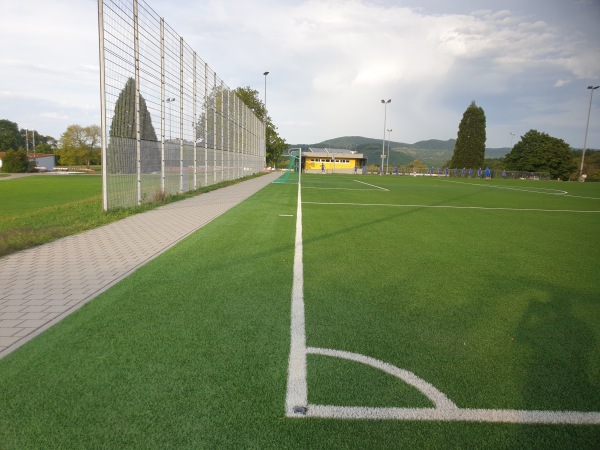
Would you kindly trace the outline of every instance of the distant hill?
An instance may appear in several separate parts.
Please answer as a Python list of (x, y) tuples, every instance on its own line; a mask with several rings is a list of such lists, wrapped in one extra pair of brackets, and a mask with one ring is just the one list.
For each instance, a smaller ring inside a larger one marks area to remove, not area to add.
[[(413, 144), (394, 141), (389, 141), (390, 154), (389, 165), (407, 165), (417, 159), (428, 165), (440, 166), (450, 160), (452, 156), (456, 140), (452, 139), (444, 141), (436, 139), (418, 141)], [(382, 140), (357, 136), (344, 136), (309, 145), (294, 145), (290, 147), (301, 147), (305, 150), (309, 147), (318, 148), (328, 148), (351, 149), (364, 154), (371, 164), (376, 164), (381, 161), (382, 145)], [(486, 148), (486, 158), (500, 158), (509, 152), (510, 148)], [(388, 145), (386, 140), (386, 154)]]

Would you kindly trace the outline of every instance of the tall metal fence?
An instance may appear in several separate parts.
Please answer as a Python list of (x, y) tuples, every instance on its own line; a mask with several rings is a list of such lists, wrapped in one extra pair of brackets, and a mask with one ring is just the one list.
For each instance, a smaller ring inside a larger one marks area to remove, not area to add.
[(193, 50), (143, 0), (98, 0), (100, 56), (103, 193), (103, 206), (105, 210), (136, 205), (223, 181), (242, 177), (262, 171), (265, 165), (265, 125)]

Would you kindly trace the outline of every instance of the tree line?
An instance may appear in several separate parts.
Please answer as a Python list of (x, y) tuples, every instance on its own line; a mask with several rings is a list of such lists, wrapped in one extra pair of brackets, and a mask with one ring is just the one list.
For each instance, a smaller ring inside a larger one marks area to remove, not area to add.
[[(101, 128), (96, 125), (82, 126), (77, 124), (69, 125), (58, 141), (50, 136), (44, 136), (33, 130), (19, 129), (18, 124), (7, 120), (0, 120), (0, 152), (6, 152), (3, 159), (2, 172), (28, 172), (33, 170), (33, 165), (29, 159), (30, 154), (55, 154), (56, 164), (64, 166), (87, 166), (101, 164)], [(277, 132), (277, 128), (267, 113), (266, 107), (260, 99), (258, 91), (248, 87), (235, 89), (235, 93), (247, 107), (254, 111), (260, 120), (266, 123), (266, 159), (268, 165), (276, 165), (287, 145), (285, 141)], [(133, 79), (129, 79), (118, 98), (109, 132), (111, 138), (134, 139), (136, 127), (135, 118), (135, 85)], [(140, 96), (141, 126), (142, 140), (156, 141), (157, 137), (151, 121), (150, 113), (142, 96)], [(151, 160), (157, 160), (160, 167), (160, 152), (151, 152), (142, 157)], [(117, 151), (127, 146), (115, 145)], [(218, 93), (216, 93), (214, 101), (218, 101)]]
[[(491, 169), (530, 172), (548, 172), (553, 179), (567, 180), (577, 178), (577, 168), (578, 157), (581, 152), (573, 151), (567, 143), (563, 140), (533, 129), (524, 134), (507, 155), (496, 160), (485, 160), (486, 122), (484, 110), (472, 101), (464, 113), (459, 125), (457, 138), (452, 158), (448, 163), (448, 167), (454, 169), (476, 169), (487, 166)], [(586, 152), (586, 165), (583, 172), (589, 180), (600, 180), (600, 152)]]
[(100, 141), (100, 127), (96, 125), (82, 126), (77, 124), (69, 125), (66, 130), (58, 140), (51, 136), (42, 135), (35, 130), (20, 129), (17, 123), (5, 119), (0, 121), (0, 151), (5, 152), (2, 168), (2, 172), (28, 172), (34, 170), (34, 164), (30, 160), (30, 156), (42, 154), (55, 154), (56, 165), (76, 166), (100, 164), (101, 160)]

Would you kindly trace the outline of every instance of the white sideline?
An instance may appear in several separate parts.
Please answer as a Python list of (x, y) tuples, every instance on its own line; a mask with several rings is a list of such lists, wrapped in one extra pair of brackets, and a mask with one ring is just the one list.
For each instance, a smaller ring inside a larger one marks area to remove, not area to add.
[(302, 230), (302, 215), (301, 186), (299, 182), (298, 187), (298, 198), (293, 273), (292, 303), (291, 310), (291, 338), (290, 353), (288, 365), (288, 377), (286, 399), (286, 416), (295, 416), (294, 408), (299, 407), (306, 408), (308, 402), (307, 385), (306, 350), (306, 344), (303, 291), (303, 253)]

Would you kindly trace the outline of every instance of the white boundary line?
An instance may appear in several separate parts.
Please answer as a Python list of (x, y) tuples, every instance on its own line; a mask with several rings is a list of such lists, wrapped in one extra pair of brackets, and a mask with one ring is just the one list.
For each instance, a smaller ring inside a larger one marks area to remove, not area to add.
[(295, 243), (295, 251), (293, 269), (293, 280), (291, 314), (291, 341), (288, 365), (288, 377), (286, 397), (286, 416), (295, 416), (294, 409), (299, 407), (305, 408), (308, 402), (307, 386), (306, 349), (305, 321), (304, 312), (303, 283), (303, 252), (302, 229), (302, 214), (301, 185), (299, 181), (298, 186), (298, 198)]
[(463, 206), (441, 205), (430, 205), (408, 204), (378, 204), (356, 203), (332, 202), (304, 202), (304, 204), (323, 205), (354, 206), (381, 207), (417, 208), (455, 209), (489, 210), (492, 211), (520, 211), (543, 212), (559, 212), (582, 213), (600, 213), (600, 210), (566, 210), (562, 209), (558, 210), (529, 208), (514, 208), (492, 207)]
[[(528, 424), (585, 424), (600, 425), (600, 412), (474, 409), (458, 407), (444, 394), (433, 386), (413, 373), (368, 356), (339, 350), (316, 348), (307, 348), (306, 341), (303, 287), (303, 259), (301, 186), (299, 182), (295, 244), (291, 314), (291, 337), (286, 398), (286, 416), (292, 418), (302, 418), (309, 417), (343, 419), (375, 419), (440, 421), (498, 422)], [(308, 404), (307, 357), (308, 353), (345, 359), (365, 364), (383, 371), (416, 388), (435, 404), (435, 408), (395, 408), (355, 407)]]

